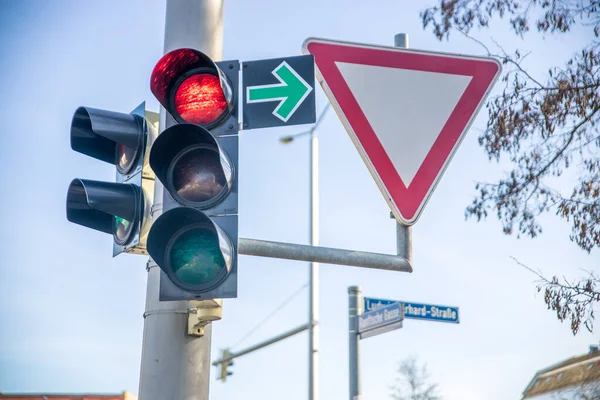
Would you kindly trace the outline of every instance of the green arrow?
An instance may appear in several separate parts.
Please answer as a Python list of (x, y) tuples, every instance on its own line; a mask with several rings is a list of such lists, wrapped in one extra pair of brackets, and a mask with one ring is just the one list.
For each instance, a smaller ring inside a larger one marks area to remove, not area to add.
[(272, 113), (276, 117), (286, 123), (313, 89), (299, 74), (284, 61), (271, 72), (281, 83), (252, 86), (247, 87), (247, 103), (257, 103), (264, 102), (279, 101), (279, 103)]

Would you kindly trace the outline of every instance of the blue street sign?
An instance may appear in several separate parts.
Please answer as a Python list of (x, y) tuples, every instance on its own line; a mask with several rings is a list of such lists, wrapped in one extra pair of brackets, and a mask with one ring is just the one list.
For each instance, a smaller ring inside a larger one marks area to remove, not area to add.
[(415, 303), (404, 302), (404, 318), (411, 319), (419, 319), (423, 320), (444, 322), (459, 323), (459, 312), (458, 307), (452, 307), (440, 305), (434, 305)]
[(365, 297), (364, 297), (364, 311), (365, 313), (385, 306), (391, 304), (398, 302), (395, 300), (382, 299)]
[(402, 325), (402, 307), (400, 302), (395, 302), (385, 306), (362, 314), (358, 316), (358, 331), (361, 335), (361, 339), (400, 328)]

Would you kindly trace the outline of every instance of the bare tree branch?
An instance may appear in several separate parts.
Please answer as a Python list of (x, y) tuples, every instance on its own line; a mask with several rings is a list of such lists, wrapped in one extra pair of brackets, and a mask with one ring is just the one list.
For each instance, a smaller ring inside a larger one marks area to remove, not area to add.
[[(551, 212), (571, 225), (569, 239), (588, 252), (600, 248), (600, 137), (598, 127), (600, 123), (600, 10), (600, 0), (530, 0), (523, 5), (520, 0), (438, 0), (438, 4), (423, 11), (421, 17), (424, 29), (430, 26), (439, 40), (448, 39), (451, 31), (455, 30), (479, 44), (489, 56), (498, 58), (505, 66), (500, 91), (488, 100), (488, 124), (479, 137), (479, 142), (491, 161), (509, 160), (512, 169), (498, 182), (476, 182), (477, 195), (465, 211), (465, 217), (481, 221), (494, 212), (500, 222), (504, 233), (536, 237), (543, 232), (538, 216)], [(552, 35), (567, 35), (577, 26), (592, 32), (587, 42), (576, 41), (580, 47), (561, 65), (549, 67), (546, 74), (533, 74), (523, 60), (531, 53), (519, 50), (509, 53), (495, 40), (491, 40), (499, 50), (497, 55), (484, 43), (470, 34), (474, 28), (486, 28), (493, 18), (508, 20), (514, 33), (522, 38), (534, 27), (545, 37)], [(544, 290), (546, 305), (555, 311), (560, 320), (570, 319), (573, 333), (577, 333), (582, 323), (591, 330), (593, 319), (593, 303), (599, 301), (597, 276), (591, 273), (579, 281), (570, 282), (562, 278), (542, 279), (538, 290)], [(569, 169), (578, 180), (573, 183), (571, 179), (558, 180)], [(572, 185), (571, 194), (564, 193), (565, 185)]]
[(600, 278), (592, 271), (584, 271), (587, 277), (575, 282), (570, 282), (567, 278), (554, 276), (549, 279), (545, 277), (541, 271), (537, 271), (528, 266), (511, 256), (512, 259), (520, 266), (535, 274), (537, 278), (536, 284), (538, 292), (544, 292), (544, 300), (548, 308), (556, 312), (557, 317), (561, 322), (566, 320), (570, 321), (573, 334), (577, 334), (581, 327), (582, 322), (588, 331), (593, 332), (593, 325), (595, 317), (594, 312), (594, 307), (596, 303), (600, 302)]
[(416, 357), (409, 357), (400, 363), (398, 370), (399, 375), (394, 386), (390, 387), (393, 389), (391, 396), (394, 400), (442, 400), (437, 393), (438, 388), (436, 384), (430, 382), (430, 376), (425, 364), (419, 369)]

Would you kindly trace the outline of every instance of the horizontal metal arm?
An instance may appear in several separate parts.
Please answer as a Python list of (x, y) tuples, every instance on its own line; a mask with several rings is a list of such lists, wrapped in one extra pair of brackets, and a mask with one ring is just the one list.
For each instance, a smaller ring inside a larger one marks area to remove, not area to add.
[(212, 363), (213, 366), (216, 366), (222, 363), (228, 362), (234, 359), (267, 346), (287, 338), (308, 329), (309, 325), (302, 325), (298, 327), (280, 335), (274, 337), (265, 341), (235, 353), (229, 353), (228, 357), (217, 360)]
[(243, 238), (239, 238), (238, 245), (238, 250), (240, 254), (264, 257), (333, 264), (353, 266), (386, 270), (408, 272), (412, 272), (412, 267), (408, 259), (402, 256), (357, 251), (323, 247), (261, 240)]

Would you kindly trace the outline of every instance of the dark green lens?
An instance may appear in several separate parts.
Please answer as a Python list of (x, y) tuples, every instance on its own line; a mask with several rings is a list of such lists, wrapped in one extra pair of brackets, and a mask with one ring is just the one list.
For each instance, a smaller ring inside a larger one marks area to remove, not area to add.
[(170, 259), (174, 274), (180, 282), (192, 286), (209, 284), (218, 278), (225, 268), (225, 261), (221, 252), (217, 235), (213, 232), (202, 228), (194, 228), (185, 232), (178, 237), (173, 244), (170, 251)]

